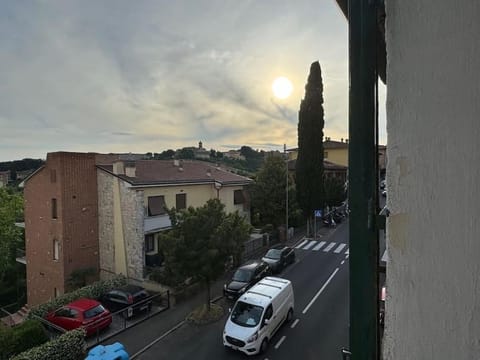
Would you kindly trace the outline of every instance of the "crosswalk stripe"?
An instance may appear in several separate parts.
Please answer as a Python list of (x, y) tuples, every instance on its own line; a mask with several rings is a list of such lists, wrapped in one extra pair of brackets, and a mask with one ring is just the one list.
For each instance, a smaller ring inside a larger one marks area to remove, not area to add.
[(334, 253), (340, 253), (342, 250), (346, 245), (346, 244), (341, 243), (334, 251)]
[(381, 259), (381, 261), (386, 262), (387, 262), (387, 252), (386, 249)]
[(299, 248), (306, 244), (308, 241), (309, 240), (305, 240), (303, 241), (294, 248)]
[(325, 245), (326, 243), (325, 241), (321, 241), (320, 243), (315, 246), (312, 250), (315, 251), (317, 251)]
[(325, 252), (329, 252), (336, 244), (337, 243), (333, 242), (331, 243), (324, 249), (322, 250)]
[(347, 249), (345, 253), (347, 255), (349, 255), (349, 249)]
[(304, 250), (308, 250), (309, 249), (317, 243), (317, 241), (310, 241), (307, 245), (303, 247)]

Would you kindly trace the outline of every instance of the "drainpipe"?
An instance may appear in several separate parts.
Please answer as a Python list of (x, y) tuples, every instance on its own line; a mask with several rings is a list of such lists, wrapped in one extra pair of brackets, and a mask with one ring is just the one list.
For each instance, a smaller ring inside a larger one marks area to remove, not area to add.
[(366, 360), (379, 359), (378, 338), (378, 273), (377, 269), (378, 259), (378, 236), (375, 223), (378, 198), (376, 183), (376, 100), (375, 85), (377, 80), (376, 67), (376, 45), (375, 41), (376, 23), (376, 0), (350, 0), (348, 9), (349, 19), (349, 68), (350, 78), (349, 111), (349, 205), (351, 212), (349, 224), (350, 248), (350, 344), (351, 360)]

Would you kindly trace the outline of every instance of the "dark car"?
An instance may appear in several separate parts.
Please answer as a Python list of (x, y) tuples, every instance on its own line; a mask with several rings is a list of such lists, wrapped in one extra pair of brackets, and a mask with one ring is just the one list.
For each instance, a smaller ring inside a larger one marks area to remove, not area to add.
[(102, 298), (102, 302), (110, 311), (115, 312), (125, 309), (122, 313), (123, 317), (129, 318), (142, 311), (150, 311), (152, 306), (152, 301), (150, 295), (143, 287), (134, 285), (126, 285), (126, 286), (112, 290), (105, 294)]
[(278, 273), (286, 267), (287, 265), (295, 262), (295, 253), (293, 248), (287, 246), (279, 245), (269, 249), (262, 259), (264, 261), (268, 264), (274, 273)]
[(81, 298), (66, 305), (46, 315), (46, 320), (53, 324), (66, 330), (72, 330), (81, 327), (85, 329), (87, 336), (92, 335), (99, 331), (111, 325), (112, 319), (111, 313), (106, 309), (98, 301), (91, 299)]
[(237, 298), (242, 294), (248, 289), (259, 281), (263, 278), (272, 274), (271, 268), (269, 266), (266, 262), (259, 260), (253, 260), (243, 265), (236, 270), (230, 282), (224, 285), (224, 296), (228, 298), (233, 300)]

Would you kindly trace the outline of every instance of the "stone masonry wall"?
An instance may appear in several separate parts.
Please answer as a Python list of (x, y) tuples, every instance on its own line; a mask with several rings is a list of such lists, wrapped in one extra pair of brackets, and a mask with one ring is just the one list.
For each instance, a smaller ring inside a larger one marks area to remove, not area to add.
[(99, 228), (99, 236), (100, 274), (101, 278), (108, 278), (110, 274), (115, 272), (115, 260), (114, 237), (114, 217), (113, 213), (114, 209), (113, 186), (114, 177), (98, 169), (97, 175), (98, 187), (98, 206)]

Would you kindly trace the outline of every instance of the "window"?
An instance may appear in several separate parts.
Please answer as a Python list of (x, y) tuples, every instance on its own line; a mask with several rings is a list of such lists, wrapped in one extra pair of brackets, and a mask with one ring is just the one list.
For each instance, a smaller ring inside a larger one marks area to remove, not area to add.
[(60, 296), (60, 294), (58, 288), (55, 287), (54, 290), (54, 298), (56, 298)]
[(57, 199), (53, 198), (51, 200), (51, 207), (52, 215), (52, 219), (57, 219)]
[(163, 215), (166, 213), (165, 207), (166, 208), (164, 197), (165, 196), (155, 196), (151, 197), (148, 197), (148, 216), (152, 216)]
[(328, 158), (328, 152), (326, 151), (324, 151), (324, 158)]
[(176, 208), (177, 210), (186, 209), (186, 194), (184, 193), (180, 194), (176, 194)]
[(59, 241), (56, 239), (54, 239), (53, 244), (53, 260), (59, 260)]
[(152, 234), (150, 234), (145, 236), (145, 251), (147, 252), (151, 252), (155, 250), (154, 235)]
[(243, 204), (244, 203), (244, 199), (243, 190), (235, 190), (234, 193), (234, 203), (235, 205), (239, 204)]

